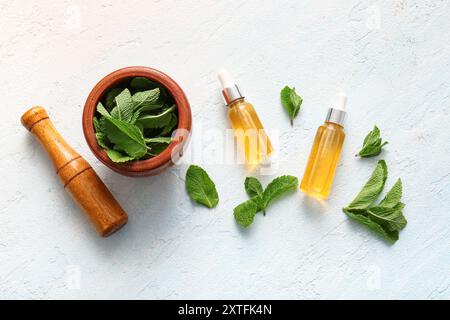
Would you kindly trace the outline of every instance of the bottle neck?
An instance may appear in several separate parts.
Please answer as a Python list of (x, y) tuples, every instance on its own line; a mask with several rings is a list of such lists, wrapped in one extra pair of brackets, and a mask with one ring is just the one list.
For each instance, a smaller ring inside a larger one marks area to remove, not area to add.
[(325, 126), (335, 128), (339, 128), (340, 130), (344, 130), (344, 127), (341, 125), (333, 122), (329, 122), (325, 121), (324, 124)]
[(230, 108), (231, 108), (241, 103), (245, 102), (244, 97), (240, 97), (242, 98), (239, 98), (233, 101), (226, 105)]

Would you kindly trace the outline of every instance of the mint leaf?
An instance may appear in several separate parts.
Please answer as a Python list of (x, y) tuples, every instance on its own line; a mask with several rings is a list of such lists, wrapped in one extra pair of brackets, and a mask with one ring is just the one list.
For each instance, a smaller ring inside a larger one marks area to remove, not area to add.
[(140, 116), (141, 111), (139, 110), (138, 110), (134, 112), (129, 122), (133, 124), (135, 124), (138, 119)]
[[(106, 109), (101, 102), (99, 102), (96, 109), (98, 113), (105, 117), (110, 116), (109, 112)], [(99, 126), (100, 124), (100, 119), (99, 121)], [(94, 124), (95, 126), (95, 123)]]
[(200, 167), (195, 165), (191, 165), (188, 169), (186, 173), (186, 177), (185, 182), (187, 192), (191, 198), (195, 201), (208, 207), (208, 208), (212, 208), (216, 206), (219, 200), (218, 194), (214, 183), (206, 172)]
[(295, 117), (296, 117), (300, 109), (303, 99), (296, 93), (295, 88), (290, 88), (289, 86), (285, 86), (281, 91), (280, 93), (280, 97), (282, 105), (284, 108), (288, 113), (291, 122), (291, 126), (293, 125), (293, 121)]
[(147, 145), (149, 148), (148, 154), (152, 156), (155, 156), (159, 154), (165, 150), (168, 146), (168, 144), (164, 143), (148, 143)]
[(98, 132), (94, 135), (96, 135), (97, 142), (102, 148), (107, 150), (110, 149), (108, 145), (108, 141), (109, 142), (106, 135), (105, 134), (101, 132)]
[(115, 100), (116, 96), (120, 94), (123, 90), (123, 88), (114, 88), (109, 91), (108, 92), (106, 96), (105, 103), (108, 110), (112, 110), (115, 106)]
[(134, 158), (127, 155), (125, 155), (118, 151), (109, 149), (110, 150), (106, 150), (106, 152), (108, 156), (112, 161), (117, 163), (121, 163), (129, 161), (134, 160)]
[(178, 119), (175, 113), (171, 113), (171, 118), (169, 122), (165, 125), (160, 134), (161, 135), (166, 135), (172, 132), (172, 130), (176, 127), (178, 123)]
[(261, 184), (257, 178), (251, 177), (247, 177), (244, 183), (245, 189), (247, 193), (254, 202), (256, 203), (258, 207), (257, 211), (265, 210), (265, 208), (263, 200), (263, 188)]
[(162, 128), (168, 124), (170, 122), (171, 118), (171, 113), (176, 109), (175, 105), (172, 106), (159, 114), (153, 115), (143, 115), (138, 118), (137, 122), (141, 124), (145, 128)]
[(140, 109), (142, 111), (140, 112), (147, 111), (157, 109), (162, 107), (162, 103), (157, 103), (160, 93), (160, 88), (150, 90), (137, 92), (132, 96), (132, 100), (134, 104), (133, 109), (134, 110)]
[(105, 133), (110, 141), (115, 144), (116, 149), (122, 150), (131, 157), (138, 159), (144, 156), (147, 152), (147, 147), (145, 143), (144, 138), (141, 131), (134, 125), (124, 121), (114, 118), (110, 116), (104, 116), (107, 120), (105, 124)]
[(136, 77), (132, 79), (129, 85), (132, 88), (136, 90), (144, 90), (154, 88), (158, 86), (158, 85), (147, 78), (143, 77)]
[(245, 228), (252, 224), (257, 211), (257, 205), (254, 201), (250, 200), (248, 200), (235, 207), (233, 211), (233, 212), (236, 222), (240, 225)]
[(102, 132), (102, 129), (99, 121), (97, 117), (94, 116), (93, 121), (94, 128), (96, 132)]
[(364, 157), (371, 157), (376, 156), (380, 154), (384, 145), (388, 144), (388, 142), (386, 141), (382, 142), (382, 139), (380, 137), (380, 132), (379, 128), (375, 125), (373, 130), (370, 132), (368, 134), (365, 138), (363, 142), (363, 145), (361, 149), (358, 153), (357, 156)]
[(245, 180), (244, 186), (247, 193), (250, 197), (261, 196), (262, 198), (263, 194), (263, 188), (261, 184), (257, 178), (251, 177), (247, 177)]
[(368, 216), (361, 214), (356, 214), (355, 211), (351, 210), (345, 210), (344, 208), (344, 212), (352, 219), (360, 223), (367, 228), (380, 236), (384, 239), (391, 243), (395, 243), (399, 238), (399, 232), (397, 231), (390, 231), (383, 228), (382, 226), (375, 222), (371, 220)]
[(372, 220), (385, 227), (391, 231), (397, 231), (401, 230), (406, 226), (407, 222), (405, 218), (402, 213), (402, 210), (397, 210), (393, 208), (390, 208), (378, 206), (374, 206), (367, 210), (368, 215)]
[(130, 91), (128, 89), (124, 89), (120, 94), (115, 97), (115, 101), (116, 105), (111, 112), (111, 116), (117, 119), (122, 120), (126, 122), (130, 122), (130, 119), (131, 121), (133, 115), (134, 105), (131, 95)]
[(379, 206), (384, 207), (393, 208), (397, 206), (400, 202), (402, 195), (402, 183), (401, 179), (398, 179), (397, 181), (391, 189), (386, 195), (384, 199), (380, 202)]
[(345, 209), (366, 209), (372, 204), (382, 191), (388, 174), (387, 166), (384, 160), (380, 160), (377, 165), (370, 178), (355, 198)]
[(281, 176), (273, 180), (269, 184), (265, 189), (263, 193), (263, 200), (264, 208), (266, 208), (270, 202), (279, 197), (285, 193), (296, 189), (299, 183), (298, 178), (293, 176), (285, 175), (286, 176)]

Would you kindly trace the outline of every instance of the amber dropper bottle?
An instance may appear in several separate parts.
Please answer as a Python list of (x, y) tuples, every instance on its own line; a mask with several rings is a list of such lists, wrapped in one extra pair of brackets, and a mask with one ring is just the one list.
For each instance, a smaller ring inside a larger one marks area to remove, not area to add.
[(224, 99), (228, 107), (228, 117), (234, 132), (234, 136), (243, 150), (246, 164), (251, 168), (268, 160), (269, 155), (272, 153), (272, 145), (253, 106), (244, 100), (244, 96), (236, 83), (226, 70), (221, 69), (218, 74), (218, 78), (220, 82)]
[(329, 195), (334, 178), (337, 165), (345, 137), (343, 125), (346, 114), (345, 110), (347, 99), (346, 94), (340, 93), (337, 104), (328, 110), (328, 113), (324, 124), (318, 128), (303, 178), (300, 187), (301, 190), (308, 195), (321, 199), (326, 199)]

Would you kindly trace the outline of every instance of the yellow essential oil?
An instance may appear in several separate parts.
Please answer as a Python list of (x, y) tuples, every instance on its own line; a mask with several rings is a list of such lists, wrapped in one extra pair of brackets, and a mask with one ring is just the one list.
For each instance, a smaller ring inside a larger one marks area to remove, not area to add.
[(329, 195), (334, 178), (345, 136), (343, 128), (343, 124), (346, 113), (345, 111), (346, 97), (344, 94), (340, 94), (339, 102), (337, 106), (329, 109), (325, 123), (318, 128), (306, 168), (300, 187), (301, 191), (308, 195), (321, 199), (326, 199)]
[(228, 112), (228, 117), (234, 132), (234, 136), (243, 150), (246, 164), (253, 166), (257, 165), (267, 160), (269, 156), (273, 151), (271, 143), (257, 114), (252, 104), (246, 102), (239, 88), (225, 70), (219, 71), (219, 77), (222, 87), (222, 91), (225, 101), (229, 107)]

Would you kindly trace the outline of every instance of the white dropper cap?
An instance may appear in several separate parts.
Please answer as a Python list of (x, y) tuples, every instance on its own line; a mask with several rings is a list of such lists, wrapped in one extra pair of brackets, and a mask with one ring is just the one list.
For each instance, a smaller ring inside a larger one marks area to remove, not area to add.
[(222, 94), (227, 105), (239, 99), (243, 99), (244, 97), (240, 89), (233, 78), (225, 69), (222, 69), (218, 71), (218, 78), (220, 82), (222, 89)]
[(333, 106), (334, 109), (337, 109), (342, 111), (346, 111), (347, 97), (347, 96), (344, 92), (340, 92), (338, 95), (337, 102), (336, 100), (336, 105)]
[(228, 88), (232, 87), (236, 85), (236, 83), (232, 77), (228, 72), (228, 71), (224, 69), (220, 69), (218, 72), (218, 78), (220, 82), (222, 89)]

